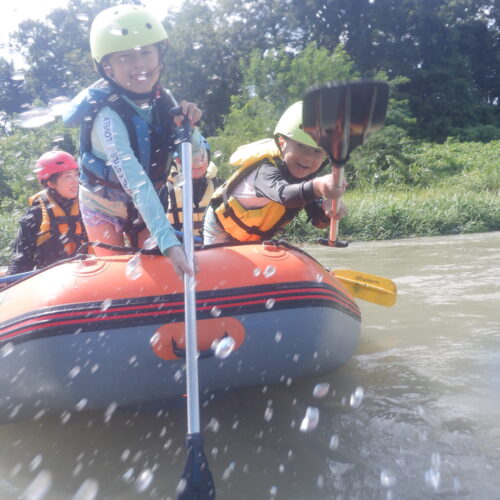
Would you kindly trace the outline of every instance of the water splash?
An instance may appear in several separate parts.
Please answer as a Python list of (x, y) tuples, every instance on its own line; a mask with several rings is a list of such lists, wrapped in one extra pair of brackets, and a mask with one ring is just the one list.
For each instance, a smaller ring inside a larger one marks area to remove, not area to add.
[(313, 396), (317, 398), (324, 398), (328, 393), (330, 388), (330, 384), (328, 383), (320, 383), (316, 384), (313, 390)]
[(127, 264), (125, 273), (128, 279), (132, 280), (136, 280), (142, 275), (142, 271), (141, 258), (140, 254), (136, 254), (131, 258)]
[(211, 347), (214, 351), (214, 353), (217, 358), (224, 359), (228, 357), (233, 351), (235, 347), (236, 343), (233, 337), (227, 336), (218, 341), (217, 340), (213, 342)]
[(300, 428), (300, 432), (309, 432), (315, 430), (319, 422), (319, 409), (315, 407), (307, 407), (306, 414), (301, 423)]
[(42, 470), (28, 486), (22, 495), (21, 498), (28, 500), (41, 500), (45, 499), (50, 490), (52, 486), (53, 481), (51, 472), (47, 470)]
[(147, 490), (151, 485), (154, 479), (154, 475), (151, 469), (144, 469), (138, 476), (135, 482), (135, 488), (137, 492), (141, 493)]
[(359, 408), (363, 400), (364, 395), (364, 391), (362, 387), (357, 387), (354, 392), (354, 393), (351, 394), (350, 401), (350, 406), (353, 408)]
[(28, 111), (20, 113), (16, 121), (16, 125), (22, 128), (37, 128), (45, 125), (54, 121), (55, 117), (48, 108), (39, 107), (35, 107)]
[(99, 491), (99, 485), (97, 480), (91, 479), (86, 479), (81, 485), (74, 495), (71, 500), (95, 500)]

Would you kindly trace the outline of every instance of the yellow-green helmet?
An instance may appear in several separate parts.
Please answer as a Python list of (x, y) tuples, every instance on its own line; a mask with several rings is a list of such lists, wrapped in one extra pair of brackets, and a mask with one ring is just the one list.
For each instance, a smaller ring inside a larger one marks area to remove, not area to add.
[(290, 106), (283, 114), (277, 124), (274, 132), (275, 140), (280, 135), (285, 136), (305, 145), (317, 148), (318, 144), (314, 141), (310, 135), (303, 131), (302, 124), (302, 101), (298, 101)]
[(90, 45), (92, 57), (98, 65), (105, 56), (114, 52), (123, 51), (168, 40), (167, 34), (162, 24), (147, 10), (140, 6), (132, 5), (121, 5), (102, 10), (95, 18), (90, 29)]

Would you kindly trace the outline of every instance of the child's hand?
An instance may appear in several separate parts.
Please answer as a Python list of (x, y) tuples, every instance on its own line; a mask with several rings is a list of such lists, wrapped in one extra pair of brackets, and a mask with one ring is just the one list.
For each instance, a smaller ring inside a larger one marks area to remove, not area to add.
[(333, 215), (332, 206), (332, 200), (324, 200), (322, 204), (322, 208), (327, 216), (336, 220), (342, 219), (349, 212), (346, 206), (341, 199), (337, 205), (337, 213)]
[(196, 104), (188, 102), (183, 99), (180, 104), (182, 115), (178, 115), (174, 117), (174, 121), (178, 127), (180, 126), (185, 116), (190, 120), (191, 126), (196, 126), (200, 120), (202, 115), (202, 111), (198, 108)]
[(326, 174), (326, 175), (313, 179), (313, 190), (316, 196), (331, 200), (341, 197), (344, 193), (347, 187), (347, 182), (344, 180), (340, 186), (334, 184), (333, 174)]
[[(170, 247), (167, 251), (167, 255), (171, 260), (175, 271), (177, 275), (182, 279), (185, 273), (189, 276), (194, 276), (194, 272), (188, 264), (185, 254), (181, 245), (177, 245)], [(195, 263), (196, 267), (198, 265)]]

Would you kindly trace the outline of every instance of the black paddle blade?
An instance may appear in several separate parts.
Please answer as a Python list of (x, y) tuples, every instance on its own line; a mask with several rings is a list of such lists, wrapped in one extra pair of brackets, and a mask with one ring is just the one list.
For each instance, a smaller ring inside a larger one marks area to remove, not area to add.
[(314, 139), (316, 143), (328, 152), (330, 159), (334, 165), (343, 165), (347, 160), (352, 150), (365, 142), (369, 135), (382, 128), (386, 115), (388, 100), (388, 85), (384, 82), (366, 80), (342, 83), (332, 82), (324, 86), (313, 88), (304, 94), (303, 103), (303, 129)]
[(208, 462), (203, 449), (203, 437), (200, 432), (195, 434), (189, 434), (186, 438), (186, 444), (188, 451), (187, 459), (182, 477), (177, 488), (177, 495), (178, 500), (211, 500), (215, 499), (215, 487), (211, 473), (208, 466)]

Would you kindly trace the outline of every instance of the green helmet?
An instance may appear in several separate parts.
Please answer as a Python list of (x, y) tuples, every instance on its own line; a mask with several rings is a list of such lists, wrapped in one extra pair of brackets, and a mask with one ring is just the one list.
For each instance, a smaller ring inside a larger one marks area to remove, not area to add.
[(140, 6), (132, 5), (119, 5), (100, 12), (93, 21), (90, 32), (90, 44), (92, 57), (96, 63), (100, 63), (105, 56), (114, 52), (129, 50), (138, 47), (149, 45), (168, 40), (167, 34), (163, 26), (151, 13)]
[(318, 148), (318, 144), (314, 141), (310, 135), (303, 131), (302, 126), (302, 101), (298, 101), (292, 105), (283, 113), (276, 126), (274, 133), (275, 139), (280, 135), (291, 138), (296, 141), (311, 147)]

